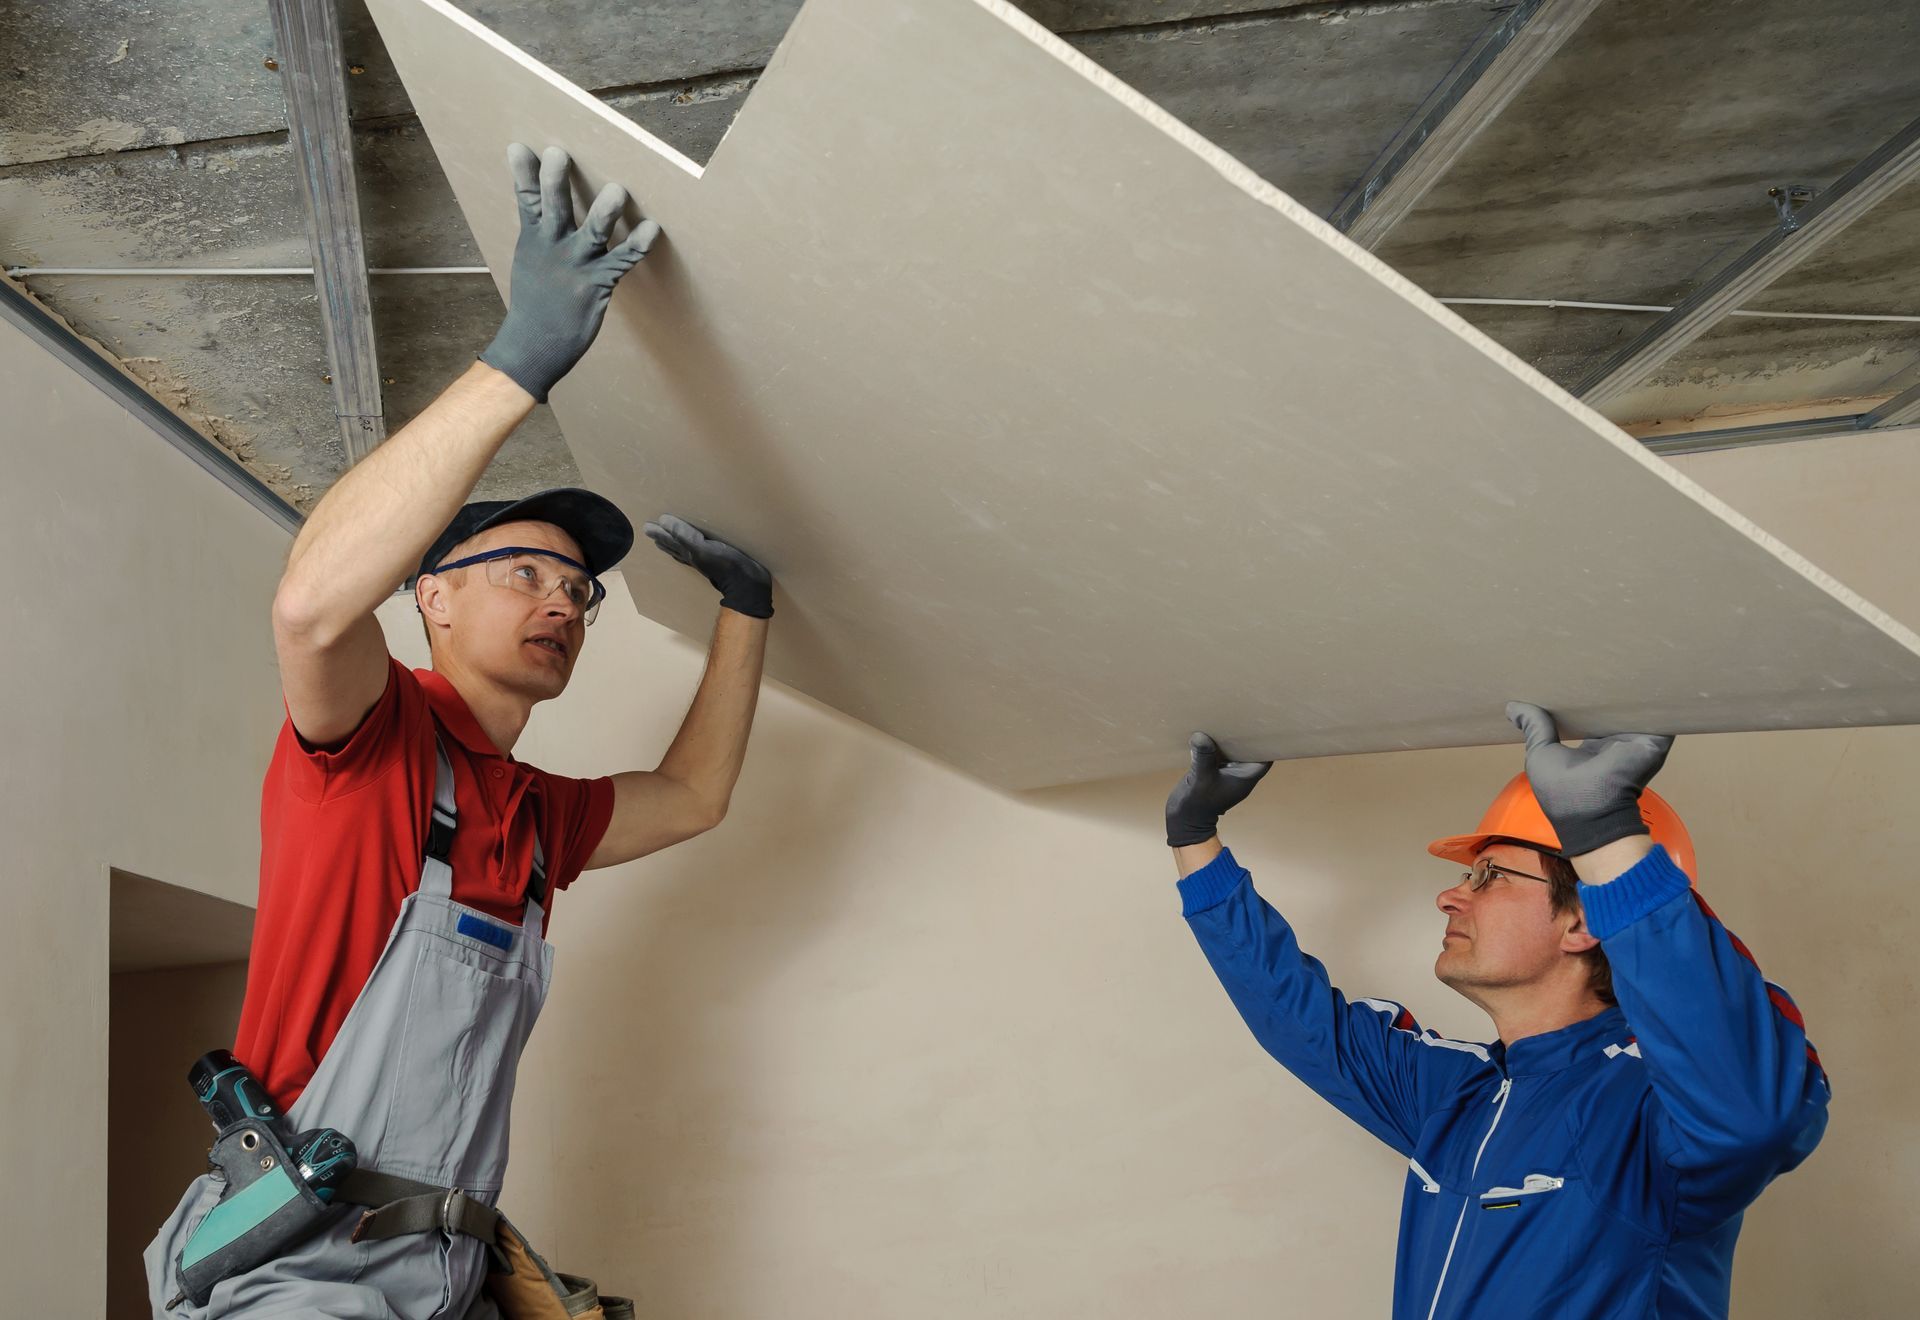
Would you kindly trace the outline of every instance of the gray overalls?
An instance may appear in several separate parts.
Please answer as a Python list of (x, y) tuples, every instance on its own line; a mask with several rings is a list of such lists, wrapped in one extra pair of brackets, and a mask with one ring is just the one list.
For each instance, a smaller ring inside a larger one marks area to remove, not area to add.
[[(518, 1061), (547, 995), (553, 949), (543, 938), (544, 857), (536, 839), (534, 871), (522, 925), (511, 926), (452, 900), (451, 843), (456, 822), (451, 764), (436, 732), (437, 767), (432, 831), (417, 890), (407, 896), (374, 970), (286, 1121), (289, 1131), (333, 1126), (357, 1144), (361, 1168), (463, 1192), (484, 1207), (496, 1204), (507, 1164), (510, 1110)], [(144, 1254), (154, 1316), (175, 1320), (296, 1314), (350, 1319), (499, 1316), (481, 1289), (488, 1265), (487, 1247), (477, 1236), (439, 1230), (353, 1240), (362, 1207), (341, 1204), (319, 1231), (272, 1261), (215, 1285), (208, 1307), (166, 1306), (179, 1290), (174, 1264), (190, 1233), (219, 1199), (222, 1184), (205, 1175), (197, 1178)]]

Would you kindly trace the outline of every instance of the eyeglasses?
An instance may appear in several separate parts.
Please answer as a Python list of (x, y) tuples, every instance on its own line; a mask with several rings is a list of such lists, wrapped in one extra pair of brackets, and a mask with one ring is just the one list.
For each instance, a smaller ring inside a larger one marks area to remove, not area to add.
[[(582, 564), (556, 552), (527, 547), (503, 547), (440, 565), (430, 571), (435, 575), (460, 568), (485, 564), (487, 581), (493, 586), (510, 588), (530, 597), (545, 600), (559, 590), (580, 611), (584, 625), (592, 625), (605, 595), (604, 587)], [(570, 573), (553, 562), (578, 571)]]
[(1479, 893), (1497, 875), (1536, 880), (1545, 883), (1552, 883), (1548, 878), (1519, 871), (1497, 864), (1484, 857), (1474, 862), (1471, 869), (1463, 874), (1462, 880), (1472, 892)]

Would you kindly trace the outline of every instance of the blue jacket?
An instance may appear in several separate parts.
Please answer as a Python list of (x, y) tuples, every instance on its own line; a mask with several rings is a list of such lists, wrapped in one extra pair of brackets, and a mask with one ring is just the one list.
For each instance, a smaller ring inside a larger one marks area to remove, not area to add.
[(1344, 997), (1228, 852), (1179, 883), (1186, 917), (1215, 971), (1260, 1044), (1317, 1093), (1408, 1159), (1396, 1268), (1394, 1320), (1536, 1317), (1724, 1317), (1728, 1312), (1732, 1257), (1743, 1211), (1774, 1177), (1800, 1164), (1824, 1133), (1829, 1086), (1790, 998), (1763, 978), (1744, 947), (1690, 890), (1686, 874), (1660, 848), (1608, 886), (1580, 886), (1587, 921), (1610, 959), (1618, 1006), (1580, 1023), (1504, 1047), (1447, 1040), (1419, 1026), (1397, 1002)]

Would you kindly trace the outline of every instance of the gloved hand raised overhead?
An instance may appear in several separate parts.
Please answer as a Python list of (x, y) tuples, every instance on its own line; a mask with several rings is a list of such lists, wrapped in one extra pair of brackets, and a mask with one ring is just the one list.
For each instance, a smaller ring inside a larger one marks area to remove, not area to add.
[(1667, 758), (1673, 739), (1667, 735), (1627, 733), (1587, 739), (1575, 746), (1561, 744), (1554, 717), (1540, 706), (1509, 701), (1505, 714), (1525, 736), (1525, 770), (1537, 800), (1557, 833), (1563, 854), (1573, 858), (1630, 835), (1650, 833), (1640, 814), (1639, 797)]
[(771, 574), (764, 566), (743, 551), (670, 514), (645, 525), (644, 532), (665, 554), (696, 569), (721, 593), (721, 606), (754, 618), (770, 618), (773, 614)]
[(661, 229), (653, 220), (642, 221), (620, 244), (608, 249), (610, 236), (627, 203), (629, 194), (617, 184), (608, 183), (594, 200), (583, 227), (576, 227), (569, 178), (571, 163), (566, 151), (551, 146), (540, 156), (518, 142), (508, 148), (521, 224), (510, 276), (510, 309), (496, 336), (479, 358), (512, 378), (539, 402), (545, 402), (550, 389), (582, 358), (599, 331), (615, 284), (646, 255)]
[(1166, 804), (1167, 843), (1172, 848), (1204, 843), (1216, 834), (1219, 817), (1248, 797), (1257, 783), (1271, 768), (1272, 762), (1229, 762), (1214, 739), (1204, 732), (1195, 732), (1190, 739), (1191, 764), (1187, 773), (1170, 794)]

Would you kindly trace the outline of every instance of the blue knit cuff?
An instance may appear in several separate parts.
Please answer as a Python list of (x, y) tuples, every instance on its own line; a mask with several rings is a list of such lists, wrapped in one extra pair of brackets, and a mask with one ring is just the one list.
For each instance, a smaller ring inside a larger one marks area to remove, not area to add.
[(1190, 917), (1222, 903), (1243, 882), (1249, 879), (1249, 873), (1237, 863), (1230, 850), (1223, 848), (1219, 855), (1205, 866), (1178, 881), (1183, 917)]
[(1673, 862), (1663, 846), (1656, 845), (1648, 855), (1612, 882), (1600, 885), (1579, 884), (1578, 889), (1588, 930), (1602, 941), (1615, 935), (1652, 912), (1688, 892), (1690, 884), (1687, 874)]

